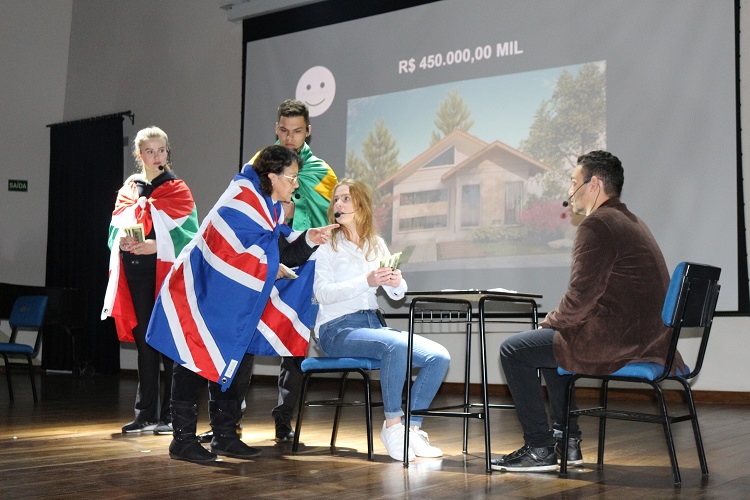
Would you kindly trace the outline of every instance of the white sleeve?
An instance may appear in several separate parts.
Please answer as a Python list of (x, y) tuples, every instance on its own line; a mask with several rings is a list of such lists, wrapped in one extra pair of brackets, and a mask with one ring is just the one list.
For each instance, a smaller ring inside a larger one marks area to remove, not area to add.
[(391, 299), (399, 300), (403, 298), (408, 289), (407, 283), (402, 277), (401, 281), (398, 287), (382, 286), (382, 287)]
[(318, 302), (325, 305), (339, 302), (350, 299), (355, 296), (366, 292), (369, 288), (367, 281), (367, 275), (363, 274), (343, 281), (337, 281), (337, 277), (335, 276), (334, 263), (337, 253), (332, 250), (330, 243), (319, 247), (316, 253), (316, 258), (315, 275), (313, 288), (315, 297)]

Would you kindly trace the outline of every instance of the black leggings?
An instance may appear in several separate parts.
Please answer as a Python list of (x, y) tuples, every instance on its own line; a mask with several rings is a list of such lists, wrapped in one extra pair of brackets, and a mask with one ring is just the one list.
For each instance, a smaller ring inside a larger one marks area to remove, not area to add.
[[(148, 422), (169, 421), (169, 403), (171, 398), (172, 360), (162, 354), (146, 343), (145, 336), (155, 301), (155, 277), (147, 275), (141, 276), (128, 276), (128, 284), (138, 324), (132, 331), (137, 349), (138, 357), (138, 385), (135, 404), (135, 416), (137, 420)], [(163, 362), (164, 368), (164, 395), (160, 406), (160, 366)]]

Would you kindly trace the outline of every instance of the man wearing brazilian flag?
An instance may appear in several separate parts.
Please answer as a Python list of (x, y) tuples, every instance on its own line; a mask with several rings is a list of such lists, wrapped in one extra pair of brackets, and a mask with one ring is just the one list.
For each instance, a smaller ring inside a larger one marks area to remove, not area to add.
[[(299, 167), (298, 187), (293, 197), (295, 202), (283, 203), (287, 223), (295, 230), (304, 230), (314, 227), (321, 227), (328, 224), (327, 211), (338, 177), (327, 163), (313, 154), (307, 142), (311, 132), (308, 107), (302, 101), (287, 99), (281, 103), (278, 109), (275, 130), (278, 143), (298, 152), (303, 162)], [(291, 421), (301, 389), (302, 375), (299, 365), (304, 358), (282, 357), (278, 382), (279, 392), (278, 405), (271, 411), (275, 421), (275, 441), (282, 443), (291, 443), (294, 437)]]
[(299, 167), (299, 185), (294, 195), (294, 203), (284, 203), (285, 215), (294, 230), (304, 230), (314, 227), (321, 227), (328, 224), (327, 211), (333, 190), (337, 182), (337, 176), (327, 163), (313, 154), (307, 142), (311, 132), (308, 108), (302, 101), (289, 99), (282, 102), (278, 109), (275, 130), (278, 139), (276, 144), (281, 144), (298, 152), (304, 163)]

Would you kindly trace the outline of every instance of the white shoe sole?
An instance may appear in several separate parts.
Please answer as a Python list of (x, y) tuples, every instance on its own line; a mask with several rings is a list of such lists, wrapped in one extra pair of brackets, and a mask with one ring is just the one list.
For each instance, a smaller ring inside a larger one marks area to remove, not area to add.
[(504, 472), (545, 472), (558, 471), (559, 467), (556, 465), (539, 466), (527, 467), (514, 467), (495, 465), (491, 465), (491, 469)]
[(442, 450), (436, 448), (437, 451), (429, 453), (420, 453), (414, 452), (416, 457), (427, 458), (438, 458), (443, 456), (443, 454)]
[[(567, 463), (568, 466), (576, 466), (583, 465), (584, 461), (583, 459), (579, 460), (575, 460), (573, 461), (569, 460)], [(558, 459), (558, 464), (560, 464), (560, 462)]]
[[(403, 455), (401, 455), (397, 457), (388, 453), (388, 451), (386, 447), (386, 452), (390, 458), (391, 458), (396, 461), (403, 461)], [(412, 454), (409, 454), (408, 459), (409, 462), (413, 462), (415, 460), (416, 456)]]
[(153, 431), (157, 426), (155, 425), (149, 425), (139, 429), (128, 430), (124, 430), (121, 432), (128, 434), (138, 433), (149, 432)]

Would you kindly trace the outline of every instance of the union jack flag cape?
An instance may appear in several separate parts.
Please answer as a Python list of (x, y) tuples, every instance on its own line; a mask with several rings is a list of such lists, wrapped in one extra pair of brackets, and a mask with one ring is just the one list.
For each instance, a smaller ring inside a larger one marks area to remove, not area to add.
[(189, 188), (182, 180), (176, 179), (168, 172), (160, 175), (171, 175), (170, 179), (155, 187), (150, 197), (139, 196), (136, 180), (146, 181), (142, 174), (136, 174), (128, 178), (118, 193), (109, 229), (109, 237), (108, 244), (111, 250), (109, 265), (109, 277), (101, 317), (102, 321), (110, 316), (114, 318), (119, 339), (123, 341), (134, 342), (132, 330), (138, 324), (128, 284), (123, 270), (118, 240), (124, 235), (123, 228), (139, 223), (143, 223), (145, 236), (154, 228), (157, 236), (156, 269), (156, 290), (158, 291), (169, 270), (182, 249), (195, 235), (198, 229), (197, 211)]
[(245, 353), (281, 356), (302, 356), (306, 354), (312, 320), (312, 287), (314, 276), (314, 261), (310, 260), (297, 269), (298, 278), (276, 280), (279, 263), (279, 238), (282, 234), (290, 243), (302, 235), (283, 223), (283, 210), (280, 202), (275, 202), (261, 193), (258, 176), (248, 163), (234, 179), (203, 222), (197, 236), (184, 248), (163, 284), (152, 315), (146, 337), (149, 344), (178, 363), (208, 379), (220, 383), (223, 391), (228, 388)]

